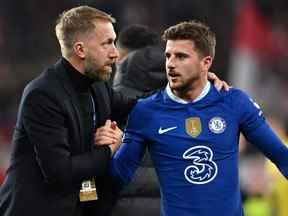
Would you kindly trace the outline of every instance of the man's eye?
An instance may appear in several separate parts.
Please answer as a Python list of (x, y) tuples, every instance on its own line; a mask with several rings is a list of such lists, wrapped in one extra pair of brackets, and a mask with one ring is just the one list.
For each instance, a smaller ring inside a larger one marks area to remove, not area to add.
[(105, 47), (109, 46), (115, 43), (114, 42), (113, 40), (107, 40), (109, 41), (105, 41), (102, 45)]
[(178, 57), (177, 58), (182, 60), (186, 58), (188, 56), (181, 54), (176, 56)]

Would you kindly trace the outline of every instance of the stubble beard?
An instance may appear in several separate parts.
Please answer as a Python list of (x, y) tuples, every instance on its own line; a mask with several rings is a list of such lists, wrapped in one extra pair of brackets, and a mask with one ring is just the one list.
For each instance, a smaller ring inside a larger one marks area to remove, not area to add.
[(105, 72), (102, 70), (96, 70), (92, 68), (86, 68), (85, 73), (85, 75), (91, 79), (95, 80), (96, 81), (108, 81), (110, 79), (111, 75), (111, 74), (106, 72), (105, 70)]
[(97, 68), (97, 67), (94, 63), (90, 63), (93, 62), (88, 60), (90, 59), (87, 59), (85, 70), (84, 74), (91, 79), (95, 80), (96, 81), (108, 81), (110, 79), (111, 75), (111, 73), (110, 73), (103, 68)]
[(184, 80), (180, 80), (180, 83), (179, 83), (173, 87), (169, 84), (172, 92), (176, 95), (182, 98), (189, 92), (197, 87), (197, 81), (199, 81), (200, 77), (201, 76), (194, 76), (196, 77), (192, 77), (188, 80), (182, 81)]

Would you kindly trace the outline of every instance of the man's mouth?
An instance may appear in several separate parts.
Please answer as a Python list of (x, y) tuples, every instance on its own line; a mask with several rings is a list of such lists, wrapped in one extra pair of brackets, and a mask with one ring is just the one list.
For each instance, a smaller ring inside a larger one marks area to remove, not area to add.
[(171, 71), (172, 72), (168, 72), (168, 76), (172, 78), (175, 78), (180, 76), (177, 72)]
[(113, 68), (113, 64), (115, 63), (109, 63), (105, 64), (105, 67), (108, 67), (112, 69)]

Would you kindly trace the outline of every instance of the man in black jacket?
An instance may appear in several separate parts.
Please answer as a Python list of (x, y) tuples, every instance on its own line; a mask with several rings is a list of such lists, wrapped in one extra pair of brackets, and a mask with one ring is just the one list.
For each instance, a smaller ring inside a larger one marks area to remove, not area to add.
[[(35, 216), (90, 216), (106, 215), (110, 206), (111, 190), (107, 177), (110, 156), (118, 149), (121, 132), (113, 121), (108, 120), (114, 117), (125, 117), (135, 102), (112, 91), (106, 83), (112, 71), (112, 66), (118, 56), (114, 43), (116, 36), (113, 27), (114, 18), (99, 10), (86, 6), (80, 6), (67, 11), (60, 16), (55, 29), (63, 57), (54, 65), (50, 67), (26, 86), (21, 101), (16, 125), (13, 137), (13, 149), (10, 166), (7, 172), (7, 176), (0, 190), (0, 216), (20, 216), (24, 215)], [(101, 127), (106, 133), (95, 133), (96, 128)]]

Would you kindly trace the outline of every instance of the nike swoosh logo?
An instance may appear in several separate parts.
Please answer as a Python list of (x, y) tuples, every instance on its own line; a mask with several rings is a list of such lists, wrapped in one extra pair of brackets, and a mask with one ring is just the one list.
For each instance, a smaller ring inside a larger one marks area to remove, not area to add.
[(159, 134), (163, 134), (169, 131), (173, 130), (177, 128), (177, 126), (173, 126), (175, 127), (171, 127), (163, 129), (162, 128), (161, 126), (158, 131)]

